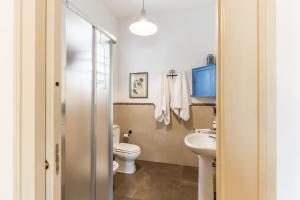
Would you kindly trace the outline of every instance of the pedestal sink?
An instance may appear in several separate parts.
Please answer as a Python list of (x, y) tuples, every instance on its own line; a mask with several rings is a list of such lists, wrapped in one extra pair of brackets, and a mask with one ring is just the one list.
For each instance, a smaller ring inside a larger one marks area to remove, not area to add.
[(206, 133), (191, 133), (186, 136), (184, 140), (186, 146), (193, 152), (198, 155), (199, 160), (198, 189), (198, 200), (214, 200), (213, 183), (213, 169), (212, 165), (213, 161), (216, 157), (216, 139), (212, 137), (212, 134)]

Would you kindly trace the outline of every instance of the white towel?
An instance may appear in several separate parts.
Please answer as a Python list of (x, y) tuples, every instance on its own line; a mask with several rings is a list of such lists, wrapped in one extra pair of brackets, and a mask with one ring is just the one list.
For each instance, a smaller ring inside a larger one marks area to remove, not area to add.
[(174, 84), (173, 91), (170, 93), (172, 94), (171, 101), (171, 108), (175, 114), (179, 117), (180, 117), (180, 111), (182, 107), (182, 77), (182, 73), (178, 73)]
[(164, 122), (165, 125), (168, 125), (170, 122), (170, 96), (169, 85), (167, 77), (165, 73), (163, 73), (162, 77), (161, 90), (158, 92), (160, 92), (158, 96), (157, 102), (155, 104), (155, 119), (160, 122)]
[(189, 87), (186, 76), (185, 72), (180, 72), (177, 77), (175, 82), (173, 94), (171, 102), (171, 107), (173, 111), (177, 116), (185, 121), (188, 121), (190, 118), (190, 110), (191, 100)]
[(182, 72), (182, 78), (181, 95), (181, 102), (182, 104), (180, 112), (180, 118), (184, 120), (184, 121), (188, 121), (190, 118), (190, 106), (192, 102), (191, 101), (190, 91), (189, 86), (185, 72)]

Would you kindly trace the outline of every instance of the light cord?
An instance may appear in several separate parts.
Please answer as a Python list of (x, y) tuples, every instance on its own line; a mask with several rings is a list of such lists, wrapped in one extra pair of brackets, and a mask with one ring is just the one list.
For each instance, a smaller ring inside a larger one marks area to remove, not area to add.
[(145, 10), (145, 5), (144, 0), (143, 1), (143, 10)]

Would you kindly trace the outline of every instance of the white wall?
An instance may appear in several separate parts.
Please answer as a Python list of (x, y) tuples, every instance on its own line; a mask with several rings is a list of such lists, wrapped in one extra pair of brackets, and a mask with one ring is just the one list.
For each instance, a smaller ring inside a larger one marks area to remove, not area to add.
[(277, 95), (278, 101), (277, 105), (278, 109), (277, 127), (278, 131), (277, 144), (278, 148), (277, 157), (277, 190), (278, 200), (300, 200), (300, 194), (299, 192), (300, 184), (300, 128), (299, 124), (300, 120), (300, 19), (300, 4), (299, 0), (277, 0), (277, 72)]
[(101, 28), (112, 35), (116, 38), (117, 36), (117, 22), (113, 14), (107, 6), (100, 0), (69, 0), (70, 3), (83, 14), (90, 19), (91, 23), (92, 23)]
[(14, 101), (13, 86), (14, 77), (13, 56), (13, 27), (14, 23), (13, 11), (14, 1), (9, 0), (5, 0), (0, 2), (0, 67), (0, 91), (1, 95), (0, 102), (0, 161), (0, 199), (11, 200), (13, 199), (13, 112), (14, 110), (13, 105)]
[[(148, 37), (143, 37), (135, 36), (129, 32), (128, 27), (133, 18), (127, 19), (122, 19), (119, 21), (118, 42), (118, 63), (115, 69), (114, 86), (114, 102), (153, 102), (155, 98), (156, 92), (160, 85), (161, 75), (163, 71), (167, 71), (171, 69), (189, 71), (194, 67), (202, 66), (206, 64), (206, 58), (209, 53), (216, 53), (217, 39), (217, 35), (216, 2), (213, 1), (209, 3), (203, 3), (203, 6), (192, 10), (171, 11), (162, 13), (150, 13), (158, 24), (159, 30), (156, 35)], [(149, 98), (143, 100), (129, 99), (129, 72), (149, 72)], [(210, 99), (200, 99), (203, 101), (215, 101)]]

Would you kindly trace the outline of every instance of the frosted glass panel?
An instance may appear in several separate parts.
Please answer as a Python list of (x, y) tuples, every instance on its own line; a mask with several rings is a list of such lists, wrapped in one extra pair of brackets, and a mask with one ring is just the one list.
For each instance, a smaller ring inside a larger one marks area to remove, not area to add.
[(110, 50), (111, 46), (110, 40), (98, 31), (96, 30), (95, 34), (96, 38), (96, 92), (96, 113), (95, 118), (96, 124), (96, 132), (95, 130), (96, 138), (96, 200), (105, 200), (109, 199), (109, 192), (111, 189), (112, 185), (111, 168), (112, 170), (111, 161), (110, 128), (110, 107), (111, 109), (110, 100), (110, 60), (111, 54)]
[(63, 44), (66, 54), (62, 70), (62, 116), (63, 120), (62, 128), (63, 132), (62, 137), (62, 200), (112, 200), (112, 152), (111, 131), (111, 96), (110, 78), (111, 40), (101, 33), (92, 25), (70, 10), (66, 9), (65, 13), (65, 22), (64, 26), (65, 40)]
[(62, 199), (67, 200), (92, 200), (93, 196), (92, 191), (92, 139), (93, 129), (92, 125), (93, 117), (93, 64), (92, 60), (93, 50), (93, 26), (71, 11), (66, 11), (66, 57), (67, 57), (65, 69), (65, 112), (64, 145), (64, 165), (63, 178), (64, 190)]

